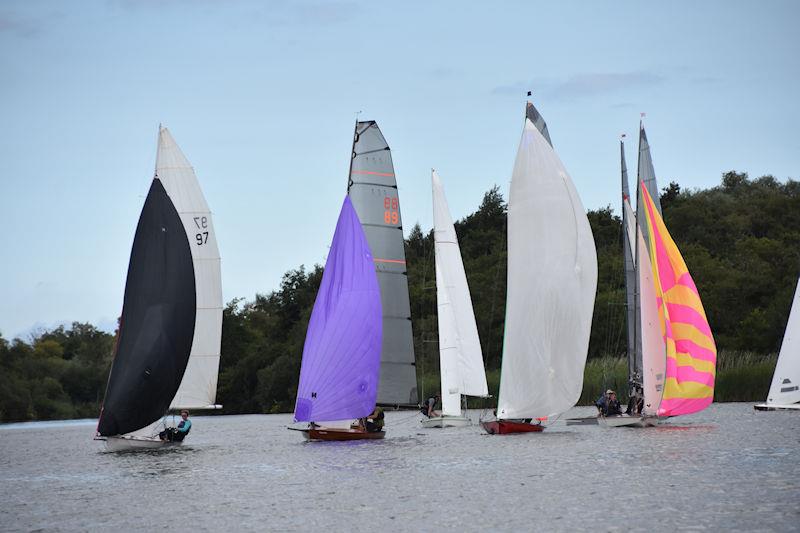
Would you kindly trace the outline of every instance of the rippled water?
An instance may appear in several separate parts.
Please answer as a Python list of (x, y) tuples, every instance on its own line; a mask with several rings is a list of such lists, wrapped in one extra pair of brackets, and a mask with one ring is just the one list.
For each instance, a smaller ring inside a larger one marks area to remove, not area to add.
[[(291, 415), (195, 417), (192, 433), (183, 447), (155, 452), (105, 453), (100, 443), (91, 440), (95, 421), (0, 425), (0, 528), (6, 530), (115, 528), (125, 530), (150, 530), (168, 526), (173, 530), (373, 530), (496, 529), (668, 531), (677, 529), (800, 530), (800, 412), (754, 412), (751, 404), (715, 404), (702, 413), (676, 419), (660, 427), (643, 429), (555, 425), (541, 434), (486, 436), (479, 428), (421, 429), (418, 415), (407, 412), (388, 413), (386, 440), (349, 443), (304, 443), (300, 434), (285, 430)], [(569, 416), (591, 415), (592, 409), (575, 408)]]

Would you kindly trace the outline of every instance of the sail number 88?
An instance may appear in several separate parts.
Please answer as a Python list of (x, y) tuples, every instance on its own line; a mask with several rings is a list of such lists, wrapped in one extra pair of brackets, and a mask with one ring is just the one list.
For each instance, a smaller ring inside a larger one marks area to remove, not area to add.
[(399, 223), (399, 205), (398, 198), (384, 197), (384, 224), (391, 224), (395, 225)]
[[(200, 217), (194, 217), (193, 219), (196, 225), (197, 229), (203, 230), (208, 228), (208, 218), (204, 216)], [(201, 231), (195, 235), (196, 243), (198, 245), (202, 245), (207, 243), (208, 239), (209, 231)]]

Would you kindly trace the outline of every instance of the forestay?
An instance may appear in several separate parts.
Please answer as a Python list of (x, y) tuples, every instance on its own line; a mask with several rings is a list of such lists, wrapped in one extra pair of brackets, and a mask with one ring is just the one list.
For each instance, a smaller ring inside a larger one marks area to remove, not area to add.
[(167, 129), (160, 127), (156, 167), (156, 173), (180, 216), (191, 251), (196, 289), (196, 318), (190, 358), (180, 387), (169, 408), (213, 408), (215, 404), (220, 354), (222, 323), (222, 300), (220, 258), (211, 214), (192, 167)]
[(390, 149), (375, 121), (356, 122), (348, 187), (348, 193), (362, 225), (374, 257), (381, 294), (383, 314), (383, 342), (381, 356), (381, 370), (378, 403), (394, 405), (416, 405), (418, 401), (414, 350), (401, 213), (399, 205), (399, 198)]
[(767, 405), (788, 405), (800, 403), (800, 281), (795, 292), (793, 303), (789, 316), (773, 378), (771, 384), (767, 400)]
[(295, 421), (331, 421), (365, 417), (374, 410), (377, 395), (382, 332), (381, 297), (372, 255), (360, 222), (349, 197), (345, 197), (309, 323), (303, 353), (295, 411)]
[(512, 175), (508, 212), (508, 272), (506, 316), (501, 378), (497, 416), (502, 419), (531, 418), (548, 416), (564, 412), (576, 403), (581, 393), (597, 280), (597, 262), (594, 241), (586, 214), (576, 190), (563, 165), (547, 140), (527, 118)]
[(442, 412), (448, 416), (461, 416), (461, 395), (486, 396), (488, 391), (480, 343), (471, 299), (456, 233), (439, 176), (434, 169), (432, 177), (435, 259), (441, 384)]

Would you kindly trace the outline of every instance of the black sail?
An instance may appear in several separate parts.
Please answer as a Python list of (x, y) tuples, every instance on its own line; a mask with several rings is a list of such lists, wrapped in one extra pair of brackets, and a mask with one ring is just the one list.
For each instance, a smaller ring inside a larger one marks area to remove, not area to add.
[(165, 414), (180, 384), (188, 362), (194, 334), (196, 303), (194, 270), (190, 248), (181, 219), (160, 181), (157, 177), (152, 183), (141, 214), (133, 243), (127, 277), (118, 346), (110, 376), (98, 426), (99, 435), (108, 436), (129, 433), (153, 423)]

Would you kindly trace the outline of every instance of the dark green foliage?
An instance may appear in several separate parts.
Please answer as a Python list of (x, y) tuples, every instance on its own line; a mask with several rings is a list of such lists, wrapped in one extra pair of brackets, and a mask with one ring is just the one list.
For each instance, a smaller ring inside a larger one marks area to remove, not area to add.
[[(720, 186), (704, 190), (684, 190), (674, 181), (664, 188), (661, 199), (666, 225), (677, 244), (698, 287), (720, 354), (715, 398), (719, 401), (764, 400), (800, 270), (800, 182), (789, 180), (782, 184), (769, 175), (751, 181), (745, 173), (725, 172)], [(251, 303), (236, 298), (224, 308), (221, 363), (218, 396), (227, 413), (285, 412), (293, 409), (306, 328), (323, 272), (320, 265), (308, 272), (302, 267), (286, 273), (278, 289), (266, 295), (258, 294)], [(97, 416), (113, 352), (114, 337), (86, 324), (73, 323), (71, 329), (60, 328), (38, 335), (28, 343), (16, 339), (10, 343), (0, 336), (0, 421)], [(497, 186), (486, 193), (477, 211), (455, 223), (486, 363), (490, 392), (496, 396), (502, 350), (506, 289), (506, 204)], [(588, 212), (598, 255), (598, 285), (582, 403), (590, 403), (606, 388), (626, 391), (624, 280), (623, 276), (621, 219), (608, 207)], [(438, 344), (433, 236), (416, 225), (405, 242), (411, 307), (421, 395), (438, 389)], [(470, 402), (472, 406), (490, 405), (493, 400)]]

